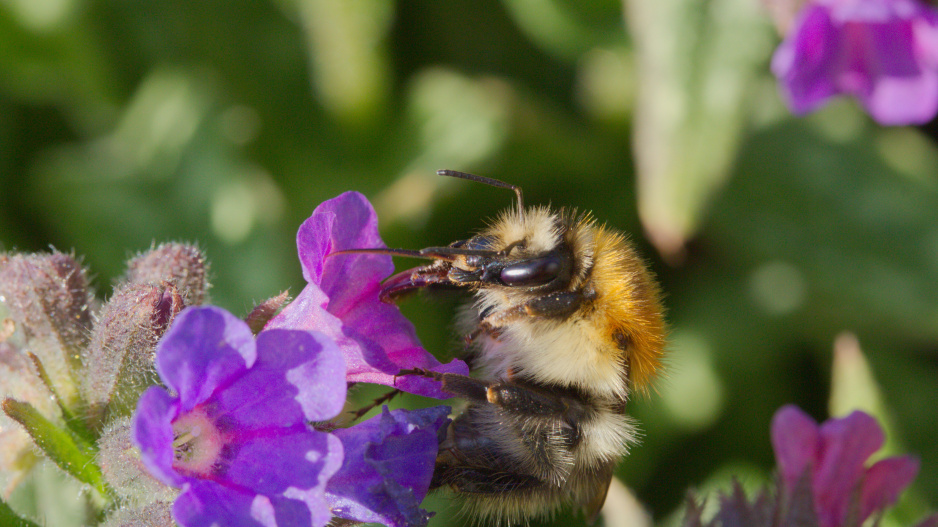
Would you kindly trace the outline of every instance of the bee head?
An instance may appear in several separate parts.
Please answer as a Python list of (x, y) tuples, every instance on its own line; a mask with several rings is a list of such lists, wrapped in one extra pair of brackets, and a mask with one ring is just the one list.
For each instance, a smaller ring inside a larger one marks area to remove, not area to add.
[(524, 209), (522, 190), (518, 187), (498, 180), (450, 170), (439, 170), (438, 175), (477, 181), (492, 186), (514, 190), (517, 198), (517, 208), (507, 212), (492, 226), (481, 234), (440, 247), (430, 247), (420, 250), (390, 249), (354, 249), (340, 253), (356, 253), (369, 252), (435, 260), (431, 264), (407, 270), (388, 278), (382, 286), (381, 299), (388, 302), (415, 290), (432, 286), (459, 286), (480, 289), (498, 289), (526, 293), (542, 294), (566, 288), (578, 273), (573, 248), (565, 239), (566, 225), (560, 216), (545, 208)]
[(492, 233), (484, 233), (468, 239), (457, 241), (447, 247), (432, 247), (419, 251), (425, 255), (439, 259), (438, 269), (446, 271), (446, 280), (456, 285), (470, 285), (481, 288), (504, 288), (543, 293), (563, 288), (569, 283), (573, 270), (572, 254), (566, 245), (554, 245), (544, 248), (531, 247), (528, 240), (522, 238), (506, 242), (502, 237)]

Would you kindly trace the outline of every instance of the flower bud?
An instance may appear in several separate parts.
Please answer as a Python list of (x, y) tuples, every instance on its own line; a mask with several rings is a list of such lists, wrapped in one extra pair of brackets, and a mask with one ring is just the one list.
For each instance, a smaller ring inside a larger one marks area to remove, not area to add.
[(102, 527), (176, 527), (176, 524), (172, 517), (172, 502), (156, 502), (141, 508), (127, 507), (122, 507), (110, 513)]
[(84, 357), (85, 370), (82, 382), (82, 391), (89, 406), (91, 421), (98, 426), (111, 416), (129, 415), (133, 410), (140, 393), (147, 387), (159, 381), (153, 362), (156, 344), (177, 313), (183, 308), (183, 302), (176, 287), (170, 284), (156, 285), (133, 283), (119, 288), (102, 309), (92, 334), (90, 344)]
[(122, 418), (106, 428), (98, 441), (98, 462), (106, 481), (114, 492), (127, 503), (142, 506), (162, 501), (170, 502), (175, 499), (177, 491), (152, 477), (143, 464), (137, 448), (131, 438), (132, 427), (130, 418)]
[(5, 306), (9, 316), (21, 330), (24, 348), (37, 356), (43, 365), (56, 392), (66, 407), (73, 407), (76, 402), (77, 390), (74, 374), (80, 369), (80, 350), (86, 345), (91, 325), (91, 306), (93, 298), (85, 271), (74, 256), (58, 252), (38, 254), (0, 255), (0, 302)]
[(255, 306), (245, 319), (253, 334), (257, 335), (264, 327), (280, 310), (289, 300), (289, 296), (287, 291), (283, 291), (282, 293), (263, 302)]
[(204, 256), (196, 246), (190, 244), (172, 243), (165, 243), (137, 256), (129, 261), (125, 281), (130, 284), (157, 284), (168, 282), (176, 286), (186, 305), (201, 305), (207, 288), (206, 272), (207, 265)]

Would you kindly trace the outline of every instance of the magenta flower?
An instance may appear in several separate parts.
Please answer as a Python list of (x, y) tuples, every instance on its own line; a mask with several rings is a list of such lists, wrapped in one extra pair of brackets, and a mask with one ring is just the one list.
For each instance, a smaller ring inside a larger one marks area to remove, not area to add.
[(916, 476), (919, 466), (918, 461), (908, 456), (893, 457), (881, 460), (867, 467), (866, 462), (884, 443), (884, 434), (877, 422), (867, 414), (857, 411), (843, 418), (831, 419), (819, 426), (807, 415), (795, 406), (788, 405), (780, 409), (773, 418), (771, 435), (784, 492), (792, 495), (800, 480), (807, 474), (814, 498), (814, 505), (819, 527), (841, 527), (847, 525), (849, 518), (851, 526), (862, 524), (867, 518), (891, 505)]
[(345, 358), (348, 381), (382, 384), (420, 395), (444, 399), (451, 396), (439, 390), (439, 383), (430, 379), (414, 376), (396, 377), (400, 370), (418, 368), (435, 371), (468, 374), (468, 367), (459, 359), (443, 365), (420, 345), (412, 325), (400, 312), (396, 306), (383, 303), (379, 300), (380, 283), (394, 271), (391, 256), (372, 254), (350, 254), (326, 258), (333, 252), (349, 249), (386, 247), (378, 234), (376, 213), (367, 199), (358, 192), (347, 192), (320, 205), (300, 227), (297, 237), (297, 245), (304, 276), (308, 284), (295, 300), (267, 324), (266, 328), (304, 329), (323, 332), (337, 342)]
[(160, 342), (156, 357), (157, 372), (171, 393), (161, 387), (151, 387), (139, 398), (132, 434), (147, 470), (164, 483), (183, 489), (173, 506), (174, 520), (184, 527), (325, 525), (332, 516), (324, 493), (327, 481), (343, 464), (343, 447), (338, 437), (312, 429), (307, 423), (328, 419), (339, 413), (345, 401), (344, 361), (334, 342), (322, 335), (304, 331), (272, 330), (263, 332), (255, 339), (245, 322), (216, 307), (191, 307), (182, 312)]
[(384, 406), (382, 414), (348, 429), (338, 429), (334, 433), (342, 442), (345, 452), (345, 460), (339, 472), (329, 480), (326, 492), (332, 511), (337, 517), (369, 523), (380, 523), (394, 527), (410, 527), (425, 526), (431, 515), (418, 507), (429, 490), (441, 433), (445, 433), (450, 408), (444, 405), (414, 411), (400, 410), (390, 411)]
[(809, 0), (798, 15), (792, 28), (772, 58), (772, 70), (778, 78), (789, 105), (795, 113), (802, 114), (815, 110), (833, 95), (846, 94), (856, 96), (874, 119), (885, 125), (917, 124), (931, 120), (938, 111), (938, 11), (919, 0)]

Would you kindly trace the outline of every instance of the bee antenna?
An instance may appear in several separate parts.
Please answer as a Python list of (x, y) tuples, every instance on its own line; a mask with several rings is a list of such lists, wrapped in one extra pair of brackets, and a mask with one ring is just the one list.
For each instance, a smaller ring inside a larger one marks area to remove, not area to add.
[(517, 196), (517, 200), (519, 213), (524, 211), (522, 189), (518, 186), (495, 179), (458, 171), (444, 169), (437, 171), (437, 175), (452, 177), (469, 180), (500, 188), (504, 188), (513, 190)]

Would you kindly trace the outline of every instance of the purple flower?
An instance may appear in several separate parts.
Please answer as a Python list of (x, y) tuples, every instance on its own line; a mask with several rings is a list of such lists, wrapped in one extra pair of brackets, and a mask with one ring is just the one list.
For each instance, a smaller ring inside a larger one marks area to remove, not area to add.
[(256, 340), (245, 323), (225, 311), (215, 307), (193, 307), (183, 311), (159, 344), (155, 363), (161, 379), (175, 395), (160, 387), (150, 387), (139, 399), (132, 433), (148, 471), (166, 484), (183, 489), (173, 506), (174, 519), (183, 527), (224, 526), (326, 525), (331, 515), (324, 493), (326, 482), (342, 465), (342, 444), (337, 437), (313, 429), (306, 423), (328, 419), (339, 413), (345, 401), (344, 359), (334, 343), (322, 335), (304, 331), (272, 330), (261, 332)]
[(881, 460), (868, 467), (865, 464), (870, 456), (880, 449), (884, 441), (883, 431), (875, 420), (867, 414), (857, 411), (843, 418), (831, 419), (819, 426), (797, 407), (789, 405), (780, 409), (773, 418), (771, 436), (784, 489), (790, 496), (807, 472), (814, 498), (814, 507), (820, 527), (838, 527), (846, 525), (850, 514), (855, 520), (851, 524), (859, 525), (873, 513), (881, 511), (896, 501), (899, 495), (915, 478), (919, 466), (917, 460), (908, 456), (893, 457)]
[(818, 108), (832, 95), (847, 94), (857, 97), (874, 119), (884, 125), (902, 125), (928, 122), (938, 111), (938, 11), (917, 0), (809, 0), (799, 13), (792, 29), (775, 53), (772, 62), (772, 70), (779, 80), (790, 106), (795, 113), (803, 114)]
[(335, 434), (342, 442), (346, 455), (344, 463), (338, 473), (329, 481), (326, 492), (333, 513), (338, 517), (371, 523), (375, 522), (394, 527), (425, 526), (431, 514), (418, 508), (429, 489), (441, 434), (445, 433), (450, 408), (444, 405), (415, 411), (399, 410), (389, 411), (385, 406), (382, 414), (351, 428), (335, 430)]
[(333, 252), (349, 249), (386, 247), (378, 234), (376, 213), (367, 199), (358, 192), (347, 192), (320, 205), (300, 228), (297, 237), (298, 251), (307, 285), (297, 298), (269, 323), (266, 328), (303, 329), (321, 331), (336, 341), (345, 358), (348, 382), (364, 382), (388, 385), (412, 393), (435, 398), (449, 398), (436, 381), (416, 376), (396, 377), (400, 370), (418, 368), (435, 371), (468, 374), (468, 368), (462, 361), (454, 360), (444, 366), (420, 345), (412, 325), (395, 306), (384, 303), (379, 299), (380, 282), (394, 271), (391, 256), (374, 254), (350, 254), (326, 258)]

